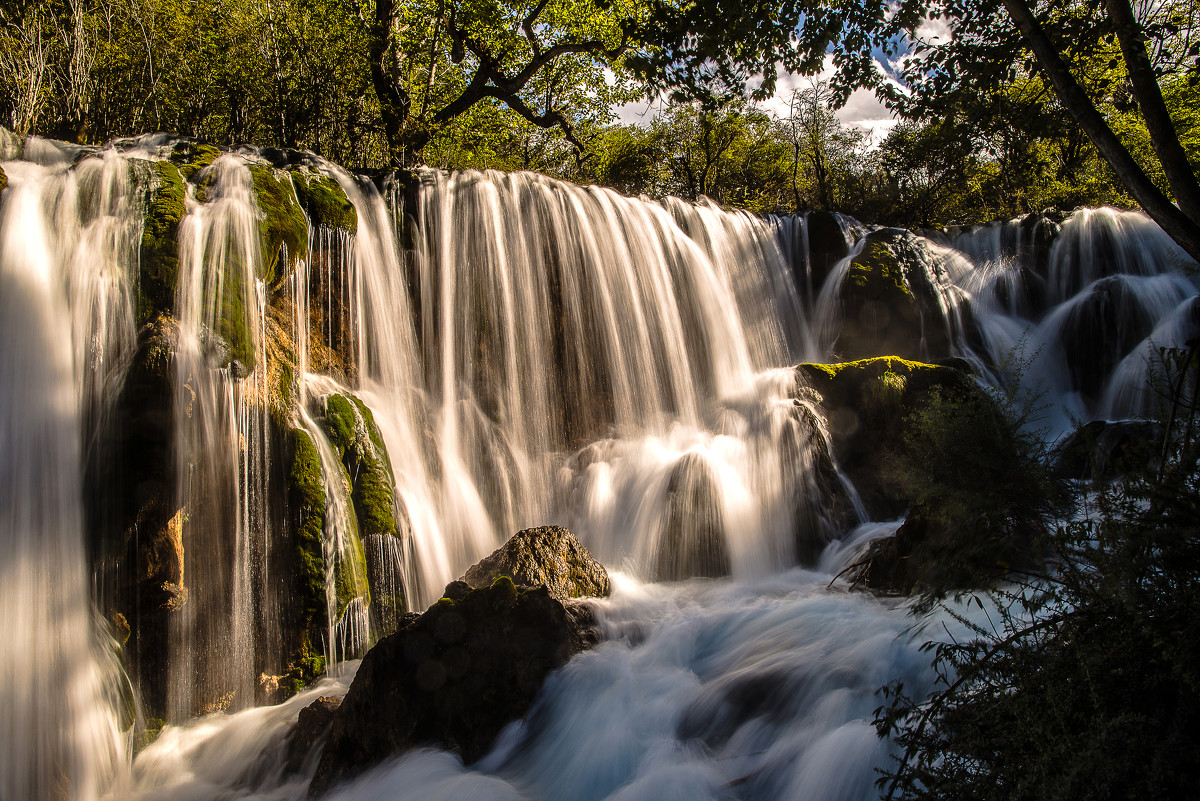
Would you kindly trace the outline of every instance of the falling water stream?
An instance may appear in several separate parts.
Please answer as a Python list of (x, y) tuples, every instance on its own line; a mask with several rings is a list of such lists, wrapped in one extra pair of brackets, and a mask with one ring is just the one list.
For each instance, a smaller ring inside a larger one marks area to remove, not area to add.
[[(894, 532), (899, 522), (866, 522), (829, 532), (815, 462), (830, 440), (819, 408), (796, 384), (795, 363), (828, 359), (843, 323), (836, 290), (869, 229), (839, 217), (847, 257), (814, 279), (805, 217), (763, 219), (704, 203), (652, 202), (527, 174), (420, 172), (413, 187), (378, 186), (310, 156), (306, 170), (337, 182), (357, 213), (354, 233), (312, 224), (290, 274), (273, 284), (262, 277), (261, 210), (249, 166), (264, 164), (250, 149), (216, 158), (189, 181), (179, 240), (172, 377), (173, 533), (187, 558), (164, 660), (167, 727), (131, 764), (134, 706), (109, 627), (94, 611), (122, 560), (88, 540), (85, 471), (103, 475), (117, 401), (137, 344), (138, 247), (152, 163), (170, 153), (171, 141), (151, 137), (90, 154), (30, 139), (21, 160), (1, 162), (11, 184), (0, 196), (0, 570), (0, 661), (6, 678), (0, 799), (302, 799), (306, 775), (285, 774), (286, 736), (300, 709), (319, 695), (343, 693), (362, 651), (391, 624), (371, 599), (400, 598), (417, 611), (520, 527), (566, 524), (616, 576), (615, 594), (597, 606), (606, 641), (553, 675), (527, 719), (510, 724), (487, 757), (470, 768), (443, 751), (409, 753), (334, 791), (334, 798), (622, 799), (868, 799), (888, 752), (870, 724), (878, 687), (895, 678), (926, 687), (931, 677), (903, 606), (828, 585), (865, 540)], [(1051, 393), (1056, 431), (1072, 420), (1146, 413), (1157, 350), (1197, 336), (1197, 283), (1180, 251), (1139, 214), (1093, 209), (1072, 214), (1044, 250), (1027, 220), (920, 239), (921, 269), (938, 278), (939, 324), (958, 336), (954, 351), (999, 381), (1016, 353), (1024, 353), (1023, 380)], [(283, 431), (302, 432), (313, 445), (324, 493), (320, 539), (325, 627), (320, 637), (330, 676), (280, 705), (260, 706), (264, 683), (285, 658), (278, 631), (288, 613), (278, 521), (296, 513), (274, 484), (290, 457)], [(372, 458), (395, 531), (361, 530), (361, 472)], [(356, 458), (339, 454), (330, 432), (330, 403), (350, 408)], [(290, 382), (280, 379), (279, 352), (292, 357)], [(274, 396), (295, 392), (283, 412)]]

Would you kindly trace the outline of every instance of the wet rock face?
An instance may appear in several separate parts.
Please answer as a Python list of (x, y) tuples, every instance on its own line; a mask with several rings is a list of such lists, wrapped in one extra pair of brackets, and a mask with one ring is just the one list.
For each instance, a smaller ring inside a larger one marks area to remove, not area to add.
[(909, 359), (945, 358), (951, 355), (951, 337), (943, 308), (954, 291), (944, 271), (921, 239), (907, 230), (883, 228), (868, 235), (859, 254), (854, 258), (839, 290), (843, 311), (843, 326), (833, 351), (847, 361), (890, 354)]
[(611, 594), (611, 584), (606, 570), (574, 536), (568, 529), (558, 526), (546, 526), (520, 531), (494, 552), (469, 569), (462, 580), (471, 588), (489, 587), (498, 576), (508, 576), (518, 585), (547, 588), (551, 597), (563, 601), (569, 598), (592, 597), (604, 597)]
[(519, 588), (503, 576), (489, 587), (456, 593), (459, 599), (444, 598), (420, 616), (408, 619), (397, 632), (384, 638), (367, 654), (333, 722), (328, 741), (308, 793), (314, 798), (383, 760), (420, 745), (432, 745), (458, 751), (467, 764), (484, 756), (503, 726), (527, 713), (548, 674), (592, 643), (591, 632), (543, 587)]

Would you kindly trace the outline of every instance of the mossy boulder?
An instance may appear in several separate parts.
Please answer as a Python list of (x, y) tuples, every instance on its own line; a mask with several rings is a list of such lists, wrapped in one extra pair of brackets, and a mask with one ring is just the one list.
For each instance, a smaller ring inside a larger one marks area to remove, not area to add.
[(951, 357), (952, 338), (950, 308), (960, 305), (958, 290), (953, 287), (939, 260), (933, 256), (925, 240), (903, 229), (883, 229), (869, 233), (839, 287), (839, 298), (842, 305), (842, 329), (832, 349), (841, 359), (852, 360), (890, 354), (913, 360)]
[(843, 466), (875, 519), (908, 515), (894, 537), (875, 542), (850, 572), (854, 582), (882, 591), (918, 594), (927, 601), (955, 590), (981, 587), (1039, 559), (1047, 524), (1061, 507), (1062, 491), (1051, 476), (1032, 437), (1022, 433), (990, 395), (968, 375), (955, 367), (914, 363), (891, 357), (840, 365), (801, 365), (799, 370), (823, 396), (829, 415), (832, 438)]
[(223, 153), (220, 149), (210, 144), (187, 139), (183, 139), (175, 143), (168, 158), (170, 162), (176, 166), (184, 180), (193, 181), (199, 172), (213, 163)]
[(581, 627), (545, 587), (520, 588), (504, 575), (488, 587), (468, 591), (456, 600), (444, 598), (421, 615), (410, 617), (398, 631), (382, 639), (365, 656), (341, 706), (336, 711), (327, 742), (308, 792), (310, 797), (320, 796), (337, 784), (411, 748), (428, 745), (457, 751), (468, 765), (485, 755), (503, 726), (527, 713), (548, 674), (594, 642), (594, 633)]
[(308, 226), (288, 173), (277, 171), (263, 165), (251, 165), (249, 169), (252, 176), (255, 200), (260, 213), (259, 229), (262, 277), (269, 285), (276, 286), (289, 274), (295, 263), (307, 254)]
[(901, 515), (912, 501), (895, 482), (889, 471), (891, 454), (907, 434), (906, 420), (909, 414), (920, 407), (935, 387), (953, 396), (982, 394), (982, 390), (972, 376), (955, 367), (917, 362), (896, 357), (879, 357), (838, 364), (802, 364), (797, 367), (799, 383), (816, 391), (825, 414), (834, 457), (857, 490), (869, 513), (876, 520)]
[(337, 182), (333, 179), (321, 174), (316, 174), (295, 170), (291, 174), (297, 200), (307, 215), (312, 227), (324, 226), (354, 234), (357, 229), (357, 211)]
[(560, 600), (584, 597), (605, 597), (611, 593), (610, 579), (606, 570), (575, 537), (568, 529), (558, 526), (546, 526), (522, 530), (515, 534), (500, 548), (471, 567), (461, 579), (472, 588), (489, 587), (498, 576), (509, 576), (516, 584), (528, 586), (545, 586), (553, 598)]
[(380, 535), (396, 536), (400, 533), (395, 510), (394, 486), (390, 461), (380, 432), (369, 408), (354, 396), (331, 394), (325, 398), (322, 422), (331, 442), (353, 482), (352, 496), (360, 537)]
[(178, 236), (180, 224), (186, 212), (186, 183), (176, 166), (169, 161), (153, 162), (153, 180), (145, 204), (146, 214), (140, 248), (138, 320), (141, 324), (173, 309), (179, 274), (179, 255)]
[(2, 168), (0, 168), (0, 192), (3, 192), (7, 188), (8, 184), (8, 179), (6, 174)]

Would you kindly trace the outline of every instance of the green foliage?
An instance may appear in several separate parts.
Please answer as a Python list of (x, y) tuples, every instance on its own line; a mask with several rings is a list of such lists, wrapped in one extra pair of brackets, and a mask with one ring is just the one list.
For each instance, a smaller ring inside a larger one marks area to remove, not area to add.
[[(911, 698), (901, 685), (889, 685), (875, 721), (881, 735), (893, 737), (903, 753), (878, 784), (890, 799), (1075, 799), (1180, 798), (1193, 796), (1198, 737), (1193, 723), (1200, 713), (1200, 470), (1200, 449), (1194, 439), (1195, 391), (1180, 378), (1175, 399), (1190, 413), (1177, 419), (1166, 435), (1167, 455), (1159, 470), (1150, 463), (1087, 499), (1086, 514), (1064, 525), (1053, 537), (1054, 559), (1027, 582), (1009, 584), (948, 612), (967, 628), (969, 638), (928, 644), (938, 681), (929, 698)], [(1195, 359), (1187, 359), (1188, 371), (1195, 375)]]
[(1047, 548), (1048, 525), (1066, 506), (1065, 488), (1056, 481), (1036, 436), (1025, 432), (986, 392), (965, 390), (953, 391), (934, 386), (921, 404), (915, 406), (903, 422), (904, 438), (890, 462), (890, 479), (912, 505), (909, 516), (894, 542), (898, 558), (904, 560), (905, 585), (921, 597), (921, 608), (953, 591), (987, 586), (1015, 570), (1033, 567)]

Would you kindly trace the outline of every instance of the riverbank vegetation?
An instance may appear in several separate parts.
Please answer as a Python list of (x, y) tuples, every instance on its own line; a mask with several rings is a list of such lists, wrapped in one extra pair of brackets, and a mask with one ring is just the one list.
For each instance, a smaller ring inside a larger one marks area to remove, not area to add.
[(1117, 465), (1120, 476), (1081, 490), (1081, 512), (1049, 536), (1053, 554), (1044, 568), (1029, 571), (987, 594), (962, 596), (943, 608), (965, 628), (966, 636), (947, 638), (943, 631), (927, 644), (937, 675), (936, 690), (928, 697), (910, 697), (901, 683), (889, 685), (875, 721), (881, 736), (893, 737), (902, 751), (877, 784), (886, 799), (1031, 799), (1187, 797), (1194, 793), (1196, 735), (1192, 722), (1200, 710), (1200, 538), (1200, 428), (1196, 413), (1198, 364), (1194, 350), (1164, 350), (1170, 409), (1159, 444), (1140, 450), (1140, 458)]

